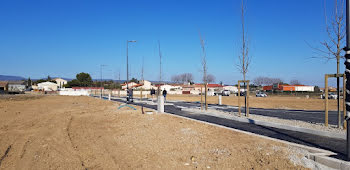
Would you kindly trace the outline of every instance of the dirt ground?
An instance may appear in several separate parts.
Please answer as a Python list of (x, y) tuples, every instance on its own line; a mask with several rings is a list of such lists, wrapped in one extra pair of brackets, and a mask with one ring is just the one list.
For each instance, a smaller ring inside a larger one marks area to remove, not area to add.
[(141, 169), (193, 169), (197, 168), (204, 169), (305, 169), (300, 166), (296, 166), (290, 161), (288, 149), (283, 144), (264, 139), (193, 121), (164, 114), (143, 115), (138, 107), (136, 111), (126, 107), (116, 110), (120, 104), (87, 97), (70, 97), (58, 96), (30, 97), (22, 96), (18, 98), (0, 98), (0, 169)]
[[(306, 97), (287, 97), (273, 96), (269, 96), (265, 98), (250, 96), (249, 103), (250, 107), (261, 108), (268, 108), (285, 109), (289, 109), (312, 110), (325, 110), (325, 100), (312, 98), (307, 99)], [(168, 95), (166, 100), (177, 100), (190, 101), (192, 102), (197, 101), (201, 101), (200, 95)], [(222, 104), (236, 106), (238, 106), (238, 97), (234, 96), (222, 96)], [(337, 110), (337, 100), (331, 99), (329, 101), (329, 110)], [(208, 96), (208, 103), (213, 104), (218, 104), (218, 96)], [(240, 97), (241, 107), (244, 103), (244, 97)], [(341, 105), (340, 109), (342, 110), (342, 106), (343, 102), (341, 100)], [(203, 100), (204, 102), (204, 95)]]

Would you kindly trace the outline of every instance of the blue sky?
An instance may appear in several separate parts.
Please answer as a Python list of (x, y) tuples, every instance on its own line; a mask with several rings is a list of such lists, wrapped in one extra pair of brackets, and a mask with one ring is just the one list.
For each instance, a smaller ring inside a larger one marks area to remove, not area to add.
[[(126, 40), (138, 40), (129, 46), (130, 77), (140, 78), (140, 73), (143, 56), (145, 60), (145, 79), (157, 80), (159, 76), (159, 62), (157, 42), (160, 41), (163, 55), (163, 76), (169, 81), (172, 75), (188, 72), (194, 74), (196, 83), (200, 81), (201, 73), (199, 29), (207, 43), (207, 56), (209, 73), (215, 75), (217, 82), (222, 81), (227, 84), (233, 84), (243, 77), (236, 68), (241, 40), (240, 0), (144, 0), (122, 1), (88, 0), (34, 0), (28, 1), (0, 0), (0, 75), (15, 75), (34, 78), (41, 78), (47, 75), (72, 78), (79, 72), (89, 72), (93, 78), (100, 78), (100, 64), (108, 65), (103, 70), (104, 78), (111, 78), (116, 79), (119, 71), (122, 79), (126, 79)], [(306, 42), (315, 46), (319, 46), (319, 42), (326, 38), (323, 8), (324, 4), (322, 0), (259, 0), (248, 0), (247, 7), (246, 26), (250, 42), (250, 53), (252, 57), (252, 61), (248, 74), (248, 79), (253, 79), (258, 76), (265, 76), (281, 78), (287, 83), (292, 79), (297, 79), (306, 84), (323, 86), (325, 73), (335, 73), (336, 69), (335, 61), (327, 61), (323, 59), (312, 59), (316, 55)], [(341, 71), (345, 70), (342, 60), (341, 62)], [(327, 7), (331, 7), (332, 3), (328, 2)]]

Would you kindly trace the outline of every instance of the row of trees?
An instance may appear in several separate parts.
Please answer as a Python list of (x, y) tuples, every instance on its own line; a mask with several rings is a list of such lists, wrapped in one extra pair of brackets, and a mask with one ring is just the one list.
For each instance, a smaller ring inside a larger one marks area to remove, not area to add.
[[(257, 77), (253, 80), (254, 85), (260, 86), (265, 85), (271, 85), (277, 83), (284, 84), (288, 84), (286, 83), (284, 83), (282, 79), (280, 78), (273, 78), (261, 76)], [(299, 80), (295, 79), (291, 80), (289, 84), (292, 85), (301, 85), (301, 82)]]
[(177, 83), (190, 83), (192, 84), (194, 80), (193, 75), (190, 73), (182, 73), (184, 74), (174, 75), (171, 77), (171, 81)]
[(254, 84), (258, 86), (267, 85), (271, 85), (277, 83), (283, 83), (282, 79), (278, 78), (273, 78), (261, 76), (256, 78), (253, 81)]
[[(74, 79), (68, 82), (68, 83), (64, 86), (68, 88), (75, 87), (103, 87), (106, 89), (121, 89), (122, 86), (121, 86), (120, 82), (116, 82), (112, 80), (106, 81), (93, 81), (90, 75), (90, 74), (82, 72), (76, 75), (76, 79)], [(129, 81), (137, 83), (140, 82), (135, 78), (133, 78)]]
[[(187, 83), (194, 84), (194, 78), (193, 74), (189, 73), (182, 73), (184, 74), (174, 75), (171, 77), (171, 81), (175, 83)], [(203, 77), (203, 82), (211, 83), (215, 82), (216, 79), (214, 75), (210, 74), (207, 74), (206, 77)]]

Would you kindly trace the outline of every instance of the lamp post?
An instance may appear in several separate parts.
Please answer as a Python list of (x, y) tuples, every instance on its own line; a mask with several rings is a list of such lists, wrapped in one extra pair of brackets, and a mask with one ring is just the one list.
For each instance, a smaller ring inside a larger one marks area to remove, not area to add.
[(126, 55), (127, 64), (126, 62), (127, 66), (127, 83), (126, 81), (127, 87), (127, 95), (129, 91), (128, 85), (129, 81), (129, 71), (128, 66), (129, 68), (128, 61), (128, 43), (131, 42), (136, 42), (136, 40), (127, 40)]
[(349, 27), (350, 21), (350, 0), (346, 0), (346, 47), (344, 48), (345, 54), (345, 63), (346, 69), (345, 67), (346, 83), (346, 94), (345, 98), (346, 104), (346, 110), (344, 110), (344, 114), (346, 114), (346, 118), (347, 130), (347, 140), (346, 144), (347, 156), (348, 160), (350, 160), (350, 124), (348, 120), (350, 119), (350, 82), (347, 80), (350, 80), (350, 25)]
[(106, 66), (108, 65), (105, 65), (101, 64), (100, 67), (100, 82), (101, 80), (100, 85), (100, 97), (102, 100), (102, 67)]

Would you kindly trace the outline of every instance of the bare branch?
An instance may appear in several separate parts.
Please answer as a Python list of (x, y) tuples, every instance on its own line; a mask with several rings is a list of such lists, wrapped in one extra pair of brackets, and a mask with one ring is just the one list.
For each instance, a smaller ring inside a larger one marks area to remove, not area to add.
[(246, 9), (245, 0), (242, 0), (241, 9), (242, 30), (242, 41), (241, 54), (238, 56), (239, 62), (237, 65), (237, 69), (242, 73), (244, 81), (245, 79), (246, 81), (246, 73), (248, 72), (251, 60), (251, 58), (249, 55), (249, 44), (247, 40), (247, 34), (245, 30), (245, 25), (244, 18), (246, 11)]
[(203, 83), (206, 83), (204, 84), (208, 83), (207, 76), (207, 66), (206, 55), (206, 51), (205, 40), (203, 39), (201, 34), (199, 30), (199, 35), (200, 41), (202, 52), (202, 63), (203, 79)]
[[(320, 48), (315, 48), (308, 44), (320, 57), (313, 57), (316, 58), (323, 58), (328, 60), (332, 59), (336, 59), (337, 61), (337, 68), (339, 68), (339, 59), (345, 56), (342, 55), (343, 50), (342, 49), (344, 45), (345, 38), (345, 34), (344, 11), (344, 4), (345, 4), (344, 0), (334, 0), (334, 6), (332, 14), (333, 15), (329, 18), (327, 15), (326, 0), (324, 0), (324, 13), (326, 29), (325, 30), (328, 36), (327, 40), (322, 41), (320, 42), (321, 46)], [(339, 71), (339, 69), (337, 69), (337, 74)]]

